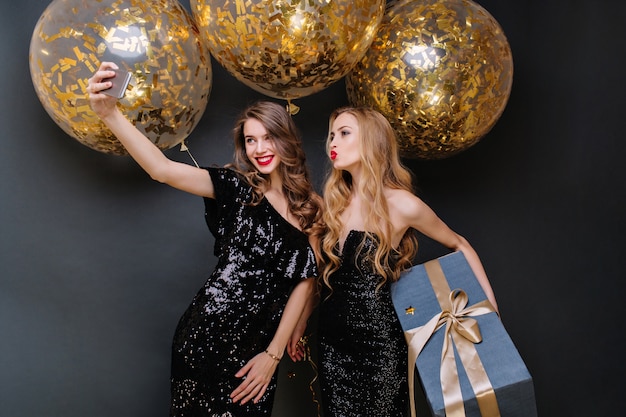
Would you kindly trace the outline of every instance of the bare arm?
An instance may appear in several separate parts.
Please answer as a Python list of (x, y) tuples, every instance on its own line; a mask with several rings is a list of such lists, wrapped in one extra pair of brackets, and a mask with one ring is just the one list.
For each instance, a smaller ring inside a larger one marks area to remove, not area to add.
[(206, 170), (168, 159), (161, 150), (136, 128), (120, 111), (116, 104), (116, 99), (99, 92), (111, 86), (111, 82), (102, 82), (103, 79), (114, 76), (114, 72), (109, 69), (118, 67), (113, 63), (103, 62), (98, 70), (88, 81), (88, 89), (91, 108), (119, 140), (134, 160), (155, 180), (190, 193), (207, 197), (214, 197), (213, 185), (210, 176)]
[(433, 210), (420, 199), (409, 192), (402, 191), (391, 203), (391, 209), (398, 213), (403, 225), (402, 230), (406, 230), (406, 227), (412, 227), (430, 238), (453, 250), (462, 252), (470, 265), (488, 299), (492, 304), (497, 312), (498, 308), (494, 293), (484, 268), (476, 252), (467, 240), (452, 230), (435, 214)]
[[(295, 362), (306, 358), (306, 350), (305, 346), (306, 342), (300, 343), (303, 336), (307, 328), (308, 321), (313, 311), (319, 302), (320, 295), (318, 290), (314, 290), (307, 299), (303, 310), (299, 320), (296, 325), (290, 337), (287, 347), (287, 352), (291, 359)], [(320, 236), (316, 234), (314, 235), (309, 235), (309, 242), (312, 248), (320, 250)], [(322, 204), (321, 197), (317, 196), (320, 205)], [(319, 261), (320, 256), (316, 253), (316, 258)]]
[(287, 346), (287, 352), (288, 354), (294, 362), (305, 359), (306, 355), (305, 348), (302, 343), (299, 343), (307, 328), (308, 321), (314, 309), (317, 305), (319, 301), (319, 291), (314, 291), (307, 301), (299, 320), (294, 329)]
[(261, 352), (249, 361), (235, 376), (239, 378), (246, 377), (243, 381), (230, 395), (233, 401), (243, 404), (251, 400), (258, 402), (265, 392), (288, 342), (300, 318), (313, 291), (314, 279), (310, 278), (299, 283), (294, 289), (289, 297), (276, 332), (265, 352)]

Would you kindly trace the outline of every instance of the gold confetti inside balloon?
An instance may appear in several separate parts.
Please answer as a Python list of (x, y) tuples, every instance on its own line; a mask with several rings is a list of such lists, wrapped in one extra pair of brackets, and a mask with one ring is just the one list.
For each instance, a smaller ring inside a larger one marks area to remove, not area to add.
[(256, 91), (275, 98), (289, 100), (306, 96), (318, 92), (345, 76), (360, 59), (368, 48), (382, 19), (385, 5), (385, 0), (336, 0), (330, 1), (286, 0), (190, 0), (191, 9), (201, 33), (214, 58), (238, 80)]
[(210, 56), (199, 36), (197, 28), (191, 17), (176, 0), (54, 0), (45, 10), (36, 25), (31, 40), (29, 57), (31, 77), (38, 97), (51, 118), (68, 134), (83, 144), (100, 152), (119, 155), (127, 154), (124, 148), (90, 108), (86, 93), (87, 81), (97, 69), (102, 61), (112, 61), (133, 74), (125, 97), (118, 101), (123, 113), (161, 149), (168, 149), (182, 142), (196, 126), (205, 110), (212, 85), (212, 73)]
[(442, 159), (458, 153), (477, 143), (494, 125), (503, 112), (509, 97), (512, 85), (513, 65), (510, 47), (498, 22), (481, 6), (469, 0), (404, 0), (391, 5), (368, 52), (345, 79), (349, 101), (354, 105), (368, 105), (378, 110), (388, 118), (398, 136), (401, 152), (404, 157), (422, 159)]

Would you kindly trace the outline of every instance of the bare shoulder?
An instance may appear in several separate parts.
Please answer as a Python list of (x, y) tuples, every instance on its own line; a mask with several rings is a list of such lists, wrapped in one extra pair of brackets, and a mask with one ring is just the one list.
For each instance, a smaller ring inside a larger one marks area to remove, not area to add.
[(395, 189), (387, 191), (387, 198), (390, 214), (394, 218), (398, 218), (398, 217), (406, 219), (413, 218), (421, 212), (425, 208), (425, 203), (418, 197), (410, 191)]

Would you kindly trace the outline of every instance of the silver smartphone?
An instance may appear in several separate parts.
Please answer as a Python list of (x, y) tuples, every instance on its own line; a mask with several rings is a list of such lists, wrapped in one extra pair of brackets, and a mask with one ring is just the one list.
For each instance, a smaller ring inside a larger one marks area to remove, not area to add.
[(119, 99), (124, 97), (127, 88), (132, 74), (128, 71), (120, 69), (110, 69), (116, 72), (115, 77), (107, 78), (102, 80), (103, 82), (110, 81), (112, 82), (112, 86), (109, 88), (100, 92)]

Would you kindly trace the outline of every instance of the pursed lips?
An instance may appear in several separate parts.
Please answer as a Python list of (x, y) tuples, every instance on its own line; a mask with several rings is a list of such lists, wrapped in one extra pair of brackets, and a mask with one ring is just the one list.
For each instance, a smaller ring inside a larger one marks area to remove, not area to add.
[(337, 157), (337, 153), (335, 151), (331, 151), (330, 153), (330, 157), (332, 161), (333, 160)]

